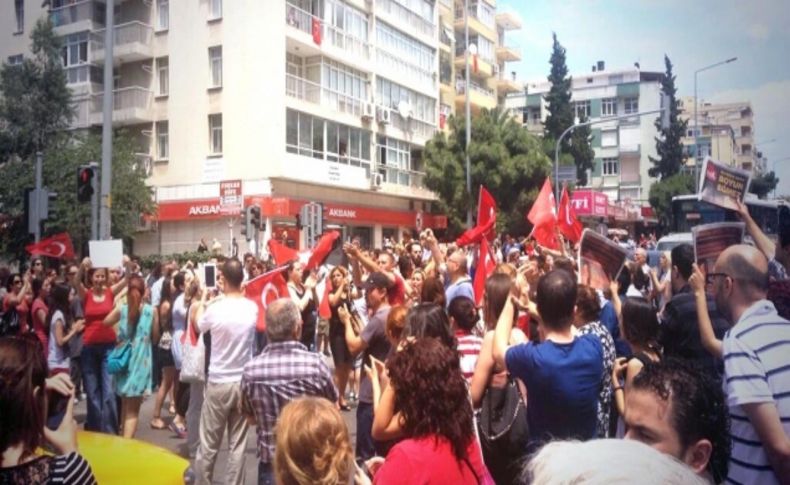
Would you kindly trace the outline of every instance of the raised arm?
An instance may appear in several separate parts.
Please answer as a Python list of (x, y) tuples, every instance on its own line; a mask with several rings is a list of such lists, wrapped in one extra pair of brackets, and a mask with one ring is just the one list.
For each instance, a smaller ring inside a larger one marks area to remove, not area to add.
[(111, 287), (114, 296), (116, 296), (126, 287), (131, 276), (133, 267), (130, 258), (126, 255), (123, 256), (124, 276), (120, 280)]
[(371, 433), (372, 437), (379, 441), (387, 441), (403, 437), (402, 418), (401, 414), (395, 412), (395, 393), (391, 384), (385, 387), (377, 404), (375, 402), (374, 417)]
[(493, 359), (500, 369), (507, 369), (505, 358), (506, 353), (509, 347), (508, 343), (512, 329), (515, 309), (511, 298), (508, 298), (499, 317), (494, 334), (493, 349)]
[(343, 305), (338, 308), (338, 314), (345, 327), (345, 339), (351, 355), (355, 357), (367, 348), (367, 344), (354, 330), (351, 319), (351, 315)]
[(493, 346), (494, 332), (487, 332), (483, 339), (482, 345), (478, 359), (476, 363), (474, 372), (470, 386), (470, 393), (472, 400), (473, 406), (476, 410), (480, 405), (490, 380), (494, 367), (494, 362), (492, 352)]
[(693, 272), (689, 280), (689, 284), (694, 294), (697, 312), (697, 320), (702, 346), (714, 357), (720, 359), (723, 357), (723, 348), (722, 341), (716, 338), (708, 310), (705, 292), (705, 276), (697, 265), (693, 263)]
[(755, 245), (769, 260), (774, 258), (776, 249), (775, 245), (761, 229), (751, 216), (746, 205), (743, 202), (736, 200), (737, 212), (744, 223), (745, 223), (747, 231), (754, 241)]

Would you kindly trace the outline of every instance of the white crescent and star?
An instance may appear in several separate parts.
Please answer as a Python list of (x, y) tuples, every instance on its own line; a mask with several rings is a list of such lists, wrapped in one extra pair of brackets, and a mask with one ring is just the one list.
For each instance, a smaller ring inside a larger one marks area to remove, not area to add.
[[(66, 251), (66, 245), (60, 242), (50, 242), (46, 248), (48, 253), (55, 257), (60, 257), (64, 255)], [(59, 252), (52, 251), (52, 248), (59, 248)]]
[(268, 282), (263, 288), (261, 294), (261, 303), (265, 311), (268, 305), (268, 297), (270, 293), (274, 294), (275, 299), (279, 298), (280, 296), (276, 286), (272, 282)]

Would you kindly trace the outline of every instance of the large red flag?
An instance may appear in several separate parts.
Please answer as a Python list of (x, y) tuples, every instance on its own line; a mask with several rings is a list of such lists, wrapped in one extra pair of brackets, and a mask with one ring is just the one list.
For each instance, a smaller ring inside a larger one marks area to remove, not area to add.
[(473, 286), (475, 298), (475, 305), (480, 306), (481, 304), (485, 287), (485, 282), (487, 278), (495, 270), (495, 263), (489, 250), (489, 246), (486, 238), (482, 238), (480, 242), (478, 259)]
[(311, 25), (312, 37), (315, 44), (320, 46), (322, 42), (322, 30), (321, 21), (318, 17), (313, 17)]
[(258, 318), (256, 328), (257, 332), (263, 332), (266, 330), (265, 313), (268, 304), (277, 299), (289, 296), (287, 285), (284, 275), (284, 271), (285, 267), (280, 267), (257, 277), (247, 282), (245, 289), (245, 296), (254, 302), (258, 307)]
[(489, 192), (481, 184), (480, 188), (478, 205), (477, 226), (466, 231), (456, 240), (456, 244), (461, 247), (471, 244), (479, 243), (484, 236), (491, 240), (495, 237), (495, 233), (494, 229), (496, 222), (496, 202)]
[(63, 259), (69, 259), (74, 257), (74, 252), (72, 243), (69, 234), (64, 232), (52, 236), (41, 240), (37, 243), (28, 244), (25, 248), (31, 255), (41, 255)]
[(331, 252), (335, 241), (341, 234), (337, 231), (331, 231), (324, 234), (312, 250), (305, 266), (305, 271), (309, 271), (320, 266)]
[(563, 187), (560, 203), (558, 217), (558, 223), (561, 233), (569, 240), (575, 243), (581, 240), (581, 236), (584, 228), (581, 222), (576, 217), (575, 211), (570, 203), (570, 199), (567, 188)]
[(270, 239), (267, 244), (270, 253), (274, 259), (276, 265), (283, 265), (295, 260), (299, 259), (299, 255), (296, 250), (276, 241), (275, 239)]
[(540, 245), (546, 247), (553, 249), (559, 249), (559, 243), (556, 236), (556, 206), (555, 199), (552, 189), (550, 178), (547, 178), (539, 194), (527, 216), (527, 218), (534, 226), (532, 234)]

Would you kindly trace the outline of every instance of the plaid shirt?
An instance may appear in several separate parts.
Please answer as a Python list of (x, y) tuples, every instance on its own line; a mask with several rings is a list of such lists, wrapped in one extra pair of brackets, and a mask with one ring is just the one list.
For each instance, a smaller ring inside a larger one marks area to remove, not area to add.
[(324, 397), (334, 402), (338, 399), (338, 393), (333, 382), (332, 373), (320, 354), (308, 351), (306, 347), (297, 341), (289, 341), (268, 344), (260, 354), (245, 365), (241, 383), (242, 392), (249, 401), (254, 412), (257, 425), (257, 442), (260, 462), (273, 463), (275, 445), (274, 426), (282, 408), (293, 399), (303, 396), (313, 396)]

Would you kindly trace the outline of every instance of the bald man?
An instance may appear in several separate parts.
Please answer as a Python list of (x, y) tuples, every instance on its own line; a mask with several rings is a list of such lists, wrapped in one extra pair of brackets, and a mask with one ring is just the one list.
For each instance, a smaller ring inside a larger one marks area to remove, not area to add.
[(758, 483), (763, 484), (790, 483), (790, 357), (790, 322), (779, 317), (773, 304), (766, 299), (768, 280), (768, 261), (760, 251), (751, 246), (737, 245), (727, 249), (719, 256), (712, 272), (706, 276), (708, 288), (713, 294), (718, 308), (733, 327), (726, 333), (722, 343), (725, 366), (725, 387), (731, 420), (732, 447), (727, 481), (731, 483)]

